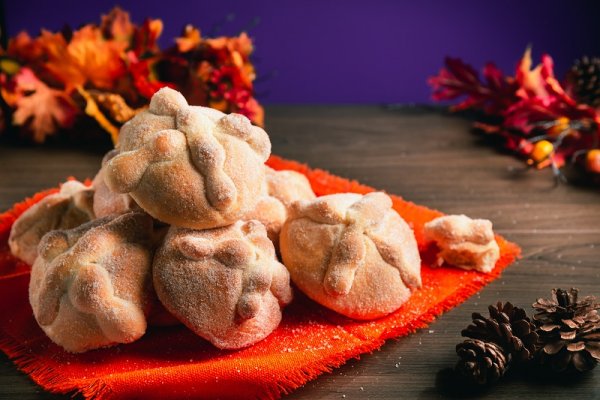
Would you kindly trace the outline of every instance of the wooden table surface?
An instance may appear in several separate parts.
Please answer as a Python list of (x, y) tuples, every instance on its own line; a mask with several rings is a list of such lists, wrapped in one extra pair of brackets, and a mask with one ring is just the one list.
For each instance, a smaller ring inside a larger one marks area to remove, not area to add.
[[(312, 381), (288, 397), (294, 399), (411, 399), (448, 398), (454, 395), (442, 371), (456, 362), (454, 347), (461, 339), (460, 332), (469, 322), (471, 312), (486, 310), (487, 305), (500, 300), (508, 300), (527, 309), (538, 296), (548, 297), (553, 287), (578, 287), (583, 294), (600, 294), (600, 189), (563, 185), (555, 186), (550, 171), (524, 171), (522, 162), (491, 148), (480, 136), (470, 133), (469, 121), (430, 109), (365, 106), (267, 106), (267, 130), (271, 136), (274, 154), (295, 159), (403, 197), (408, 200), (449, 213), (462, 213), (492, 220), (496, 231), (522, 247), (524, 257), (512, 266), (498, 279), (460, 306), (443, 315), (426, 329), (396, 341), (392, 340), (372, 354), (366, 355)], [(52, 187), (70, 175), (80, 179), (93, 176), (98, 168), (103, 149), (85, 150), (4, 146), (0, 147), (0, 210), (6, 210), (15, 202), (44, 188)], [(514, 374), (492, 389), (478, 395), (489, 399), (538, 398), (567, 398), (600, 399), (600, 367), (576, 379), (554, 379), (542, 376), (524, 377)], [(2, 355), (0, 359), (0, 399), (42, 399), (63, 397), (44, 393)]]

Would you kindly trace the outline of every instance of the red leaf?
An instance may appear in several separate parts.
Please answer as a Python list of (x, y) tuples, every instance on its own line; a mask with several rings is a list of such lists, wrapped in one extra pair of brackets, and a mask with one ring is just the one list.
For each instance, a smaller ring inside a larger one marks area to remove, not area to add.
[(139, 60), (133, 51), (131, 51), (127, 54), (129, 62), (128, 67), (133, 79), (133, 83), (139, 94), (148, 99), (149, 99), (153, 96), (155, 92), (164, 87), (168, 87), (176, 89), (175, 85), (172, 83), (164, 82), (159, 80), (151, 73), (150, 64), (150, 60)]
[(494, 64), (488, 62), (483, 71), (484, 82), (480, 79), (473, 67), (456, 58), (446, 57), (445, 62), (445, 68), (441, 69), (438, 75), (429, 78), (428, 82), (433, 88), (432, 98), (437, 101), (444, 100), (451, 100), (463, 96), (468, 97), (453, 109), (462, 110), (470, 108), (480, 109), (490, 114), (496, 113), (500, 110), (505, 108), (516, 100), (515, 92), (517, 88), (513, 80), (506, 78)]
[(500, 90), (506, 86), (506, 81), (502, 72), (498, 69), (494, 63), (489, 62), (485, 65), (482, 73), (488, 84), (489, 88)]
[(157, 41), (162, 32), (163, 26), (161, 19), (146, 19), (141, 27), (136, 28), (133, 39), (132, 49), (137, 56), (145, 56), (147, 52), (153, 54), (159, 52)]

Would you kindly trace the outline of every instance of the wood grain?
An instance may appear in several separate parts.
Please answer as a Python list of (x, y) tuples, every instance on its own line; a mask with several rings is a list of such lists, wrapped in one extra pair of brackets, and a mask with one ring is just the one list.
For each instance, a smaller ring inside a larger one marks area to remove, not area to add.
[[(349, 362), (344, 366), (309, 383), (288, 397), (294, 399), (414, 399), (445, 398), (450, 396), (441, 372), (456, 362), (454, 347), (460, 340), (460, 330), (469, 324), (471, 312), (485, 310), (488, 304), (504, 299), (526, 308), (539, 296), (548, 296), (553, 286), (578, 287), (582, 293), (600, 295), (600, 191), (596, 188), (563, 185), (555, 186), (550, 171), (526, 171), (521, 162), (490, 147), (485, 139), (470, 132), (468, 121), (430, 109), (363, 106), (272, 106), (267, 108), (267, 128), (273, 143), (273, 152), (392, 193), (401, 195), (406, 199), (449, 213), (461, 213), (493, 220), (495, 230), (523, 248), (523, 258), (507, 270), (504, 275), (462, 305), (445, 314), (427, 328), (405, 338), (387, 343), (381, 350)], [(41, 189), (53, 186), (70, 175), (80, 179), (93, 176), (98, 167), (104, 149), (80, 151), (75, 149), (18, 147), (0, 146), (0, 210), (5, 210), (15, 202)], [(537, 398), (600, 398), (600, 372), (594, 371), (577, 379), (564, 380), (511, 375), (503, 383), (480, 395), (490, 399)], [(66, 398), (44, 393), (3, 356), (0, 360), (0, 399), (37, 399)]]

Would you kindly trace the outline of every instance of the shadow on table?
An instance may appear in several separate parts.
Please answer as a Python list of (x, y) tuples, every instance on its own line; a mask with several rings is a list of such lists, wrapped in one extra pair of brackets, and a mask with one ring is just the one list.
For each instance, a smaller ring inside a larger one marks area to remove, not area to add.
[(86, 153), (97, 154), (104, 154), (114, 147), (109, 134), (97, 128), (91, 128), (87, 126), (83, 126), (77, 129), (62, 130), (52, 135), (46, 136), (44, 143), (36, 143), (29, 137), (14, 129), (10, 129), (0, 135), (0, 147), (16, 149), (23, 148), (35, 148), (71, 150), (79, 150)]
[(594, 379), (592, 371), (584, 373), (565, 373), (559, 374), (543, 368), (517, 368), (511, 369), (496, 385), (476, 386), (471, 384), (451, 368), (447, 368), (438, 372), (436, 376), (435, 387), (423, 393), (422, 397), (427, 398), (431, 397), (435, 394), (444, 398), (479, 398), (493, 393), (495, 388), (500, 385), (506, 386), (515, 384), (528, 387), (532, 392), (541, 391), (546, 392), (550, 389), (555, 388), (569, 388), (579, 386), (586, 382), (590, 382)]
[(600, 175), (585, 171), (581, 162), (575, 163), (567, 160), (565, 165), (560, 169), (560, 174), (554, 175), (549, 167), (543, 172), (526, 164), (526, 157), (508, 149), (505, 147), (503, 138), (497, 135), (491, 135), (483, 133), (480, 129), (473, 128), (469, 131), (475, 137), (474, 146), (484, 148), (492, 148), (496, 153), (509, 156), (518, 160), (522, 164), (516, 167), (512, 165), (506, 167), (506, 179), (514, 180), (518, 181), (531, 179), (533, 174), (536, 179), (546, 179), (548, 182), (548, 190), (553, 189), (560, 185), (566, 185), (589, 191), (598, 191), (600, 188)]

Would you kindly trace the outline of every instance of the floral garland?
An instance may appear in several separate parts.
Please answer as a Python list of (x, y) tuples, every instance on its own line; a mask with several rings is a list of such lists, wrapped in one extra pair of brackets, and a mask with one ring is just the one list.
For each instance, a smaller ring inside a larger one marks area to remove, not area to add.
[(433, 99), (438, 101), (451, 100), (461, 97), (467, 97), (450, 110), (457, 111), (471, 109), (482, 113), (485, 118), (475, 123), (475, 127), (486, 133), (502, 137), (506, 148), (525, 158), (528, 165), (540, 169), (550, 166), (557, 177), (562, 177), (561, 168), (568, 162), (581, 166), (586, 171), (597, 178), (600, 173), (600, 107), (585, 103), (577, 96), (576, 83), (567, 79), (562, 83), (557, 80), (553, 71), (553, 59), (548, 55), (543, 55), (540, 64), (532, 68), (531, 48), (528, 48), (519, 62), (514, 77), (504, 75), (492, 62), (484, 66), (481, 79), (473, 67), (456, 58), (446, 58), (445, 65), (436, 76), (430, 78), (428, 82), (433, 87)]
[(263, 124), (263, 109), (254, 97), (253, 82), (255, 78), (254, 68), (249, 58), (253, 50), (252, 40), (244, 32), (235, 37), (203, 38), (198, 29), (190, 25), (186, 26), (181, 37), (176, 38), (174, 46), (162, 51), (157, 44), (163, 25), (160, 19), (148, 19), (141, 25), (132, 24), (128, 13), (117, 7), (101, 18), (101, 25), (89, 24), (77, 30), (65, 28), (59, 32), (42, 31), (35, 39), (23, 32), (10, 39), (7, 49), (0, 49), (0, 94), (3, 101), (0, 119), (0, 134), (12, 125), (18, 127), (22, 134), (38, 143), (86, 117), (91, 117), (111, 135), (112, 140), (116, 143), (120, 126), (146, 107), (152, 95), (162, 87), (169, 86), (182, 92), (190, 104), (212, 107), (225, 112), (237, 112), (245, 115), (258, 125)]

